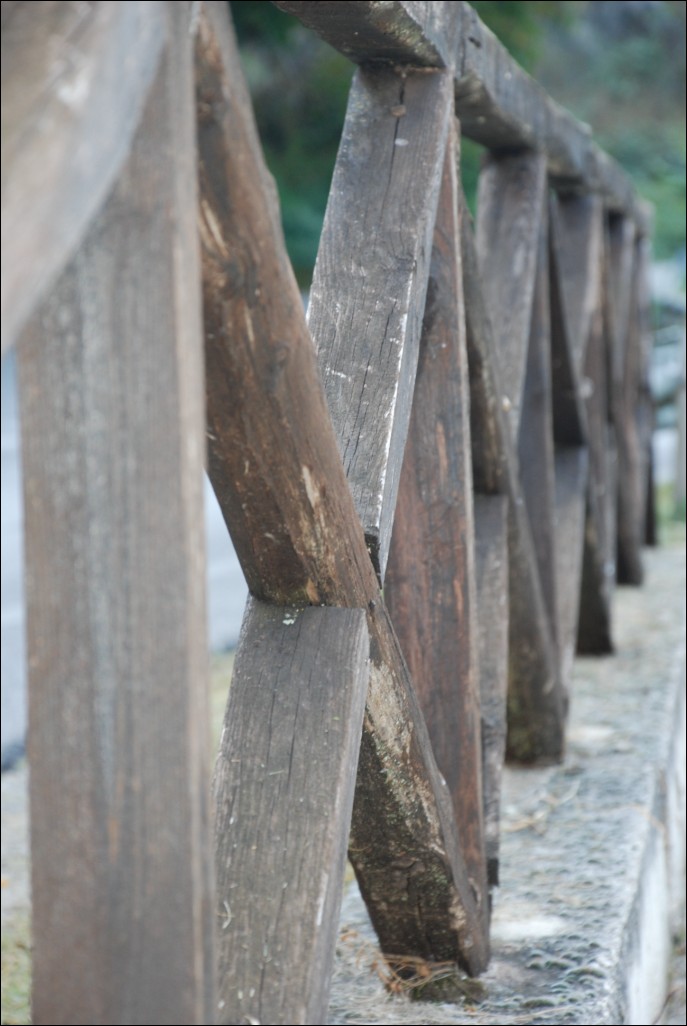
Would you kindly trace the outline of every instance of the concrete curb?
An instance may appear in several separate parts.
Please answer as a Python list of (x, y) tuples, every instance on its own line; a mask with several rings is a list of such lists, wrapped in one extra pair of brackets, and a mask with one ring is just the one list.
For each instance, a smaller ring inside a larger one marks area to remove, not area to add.
[[(615, 608), (617, 654), (612, 658), (576, 660), (567, 756), (561, 767), (506, 771), (502, 823), (501, 886), (495, 896), (492, 964), (483, 978), (485, 994), (480, 1002), (466, 1000), (464, 1006), (419, 1004), (403, 998), (389, 998), (378, 979), (355, 968), (355, 958), (369, 965), (374, 959), (374, 938), (355, 887), (345, 896), (342, 917), (344, 929), (331, 1005), (331, 1023), (456, 1023), (645, 1024), (658, 1021), (666, 999), (676, 919), (684, 914), (685, 820), (685, 687), (684, 550), (666, 549), (646, 553), (647, 580), (643, 589), (618, 589)], [(351, 987), (357, 987), (360, 995), (354, 1012), (350, 1007)]]

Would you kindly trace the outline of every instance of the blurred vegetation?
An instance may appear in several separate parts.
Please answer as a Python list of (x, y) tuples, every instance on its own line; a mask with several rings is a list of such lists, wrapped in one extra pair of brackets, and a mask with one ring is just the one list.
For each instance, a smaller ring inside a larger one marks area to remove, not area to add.
[(676, 503), (674, 486), (671, 482), (657, 486), (655, 493), (658, 541), (662, 547), (683, 547), (687, 538), (685, 508), (684, 500), (680, 503)]
[(537, 66), (537, 77), (554, 97), (591, 125), (596, 138), (623, 166), (632, 177), (639, 192), (655, 205), (655, 256), (668, 259), (685, 248), (685, 3), (644, 0), (630, 3), (608, 0), (584, 4), (581, 14), (563, 29), (557, 25), (548, 26), (547, 42)]
[(1, 948), (1, 1013), (3, 1026), (19, 1026), (31, 1023), (30, 1001), (31, 979), (31, 948), (29, 914), (27, 909), (18, 910), (3, 922)]
[[(685, 3), (666, 0), (570, 0), (566, 2), (493, 0), (476, 0), (473, 6), (521, 64), (541, 81), (552, 96), (592, 126), (597, 140), (629, 171), (640, 193), (656, 205), (655, 252), (660, 257), (672, 256), (685, 245)], [(267, 161), (277, 181), (288, 248), (301, 285), (309, 284), (354, 66), (297, 22), (263, 0), (243, 0), (231, 6)], [(474, 198), (481, 148), (465, 139), (463, 146), (463, 182), (470, 202)]]
[(296, 274), (302, 286), (309, 283), (313, 267), (333, 169), (345, 114), (347, 97), (354, 68), (349, 61), (306, 29), (295, 19), (262, 0), (243, 0), (230, 4), (267, 163), (276, 180), (280, 196), (286, 241)]

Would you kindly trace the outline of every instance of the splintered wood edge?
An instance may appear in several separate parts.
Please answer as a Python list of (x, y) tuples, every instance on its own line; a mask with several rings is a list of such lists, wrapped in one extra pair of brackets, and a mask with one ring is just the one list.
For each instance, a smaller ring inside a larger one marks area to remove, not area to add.
[(218, 1022), (322, 1023), (325, 1019), (336, 941), (369, 669), (369, 641), (365, 611), (352, 609), (275, 607), (250, 599), (242, 627), (215, 773), (219, 979)]
[(433, 233), (446, 140), (452, 113), (452, 94), (449, 73), (361, 68), (354, 77), (313, 277), (308, 315), (329, 406), (347, 476), (364, 530), (370, 554), (381, 580), (385, 572), (415, 379)]

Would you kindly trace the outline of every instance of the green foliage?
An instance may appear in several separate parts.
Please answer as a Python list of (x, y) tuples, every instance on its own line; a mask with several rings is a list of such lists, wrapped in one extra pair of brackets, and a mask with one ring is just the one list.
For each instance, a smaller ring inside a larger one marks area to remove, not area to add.
[(601, 136), (603, 144), (630, 173), (639, 193), (654, 206), (654, 255), (660, 259), (671, 257), (685, 246), (685, 226), (687, 215), (685, 196), (685, 154), (686, 144), (684, 126), (667, 121), (650, 125), (643, 125), (614, 134), (610, 132)]
[(669, 257), (685, 246), (685, 3), (628, 4), (610, 0), (588, 4), (583, 16), (563, 31), (553, 26), (535, 73), (552, 95), (593, 127), (596, 140), (629, 172), (639, 193), (655, 205), (654, 251), (658, 257)]
[(242, 0), (231, 5), (267, 164), (275, 177), (279, 191), (286, 242), (296, 275), (303, 287), (309, 284), (315, 259), (331, 178), (339, 143), (353, 68), (350, 62), (271, 4)]
[(674, 487), (671, 483), (657, 486), (655, 496), (659, 543), (664, 546), (684, 546), (686, 537), (685, 518), (685, 504), (684, 500), (678, 503), (675, 498)]
[(495, 34), (515, 58), (527, 70), (533, 70), (544, 42), (544, 29), (547, 24), (553, 23), (568, 24), (576, 12), (582, 5), (571, 0), (560, 2), (549, 0), (535, 0), (535, 2), (518, 2), (518, 0), (474, 0), (471, 4), (477, 11), (481, 19)]
[[(593, 127), (598, 142), (616, 157), (634, 179), (639, 192), (656, 206), (656, 255), (670, 256), (685, 243), (684, 3), (635, 4), (614, 0), (587, 3), (582, 0), (515, 2), (508, 0), (475, 0), (473, 7), (515, 57), (539, 79), (552, 96)], [(310, 279), (343, 121), (353, 65), (290, 17), (263, 0), (242, 0), (231, 5), (266, 158), (279, 189), (287, 245), (299, 282), (306, 287)], [(463, 140), (463, 183), (473, 210), (481, 156), (479, 145)]]

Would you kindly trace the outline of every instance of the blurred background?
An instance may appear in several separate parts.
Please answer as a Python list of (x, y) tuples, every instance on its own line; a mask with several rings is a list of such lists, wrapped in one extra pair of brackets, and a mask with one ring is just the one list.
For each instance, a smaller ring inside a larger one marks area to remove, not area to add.
[[(472, 5), (521, 64), (539, 80), (551, 96), (591, 126), (597, 141), (625, 167), (640, 194), (655, 205), (654, 263), (652, 273), (656, 338), (651, 367), (651, 382), (657, 405), (655, 451), (659, 512), (664, 534), (684, 533), (684, 448), (678, 452), (679, 420), (684, 443), (685, 246), (685, 3), (668, 0), (609, 0), (598, 2), (519, 2), (483, 0)], [(353, 69), (350, 63), (294, 20), (263, 0), (243, 0), (231, 6), (266, 157), (279, 189), (286, 242), (300, 286), (306, 293), (310, 282)], [(26, 727), (20, 438), (14, 356), (10, 353), (2, 364), (2, 768), (7, 768), (22, 754)], [(210, 646), (216, 652), (235, 645), (246, 595), (243, 578), (210, 487), (206, 482)], [(463, 145), (463, 180), (468, 199), (473, 204), (480, 163), (480, 147), (466, 140)]]

